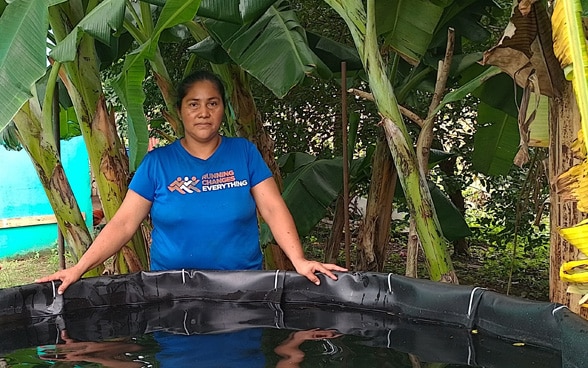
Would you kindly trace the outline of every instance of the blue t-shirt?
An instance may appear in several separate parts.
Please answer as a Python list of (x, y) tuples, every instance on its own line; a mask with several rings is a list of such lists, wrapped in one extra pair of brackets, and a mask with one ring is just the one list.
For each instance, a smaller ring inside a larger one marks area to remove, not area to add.
[(260, 248), (256, 207), (250, 188), (271, 177), (271, 173), (256, 147), (246, 139), (222, 137), (220, 145), (210, 158), (204, 160), (194, 157), (184, 149), (179, 140), (167, 146), (155, 149), (147, 154), (132, 179), (128, 188), (152, 202), (151, 217), (153, 227), (150, 254), (152, 270), (188, 269), (233, 270), (261, 269), (262, 256)]

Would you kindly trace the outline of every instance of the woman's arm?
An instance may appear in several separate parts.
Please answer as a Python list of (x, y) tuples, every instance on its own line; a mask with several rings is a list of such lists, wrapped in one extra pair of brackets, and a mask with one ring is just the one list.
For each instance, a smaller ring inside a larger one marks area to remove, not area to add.
[(118, 251), (130, 240), (139, 227), (141, 223), (147, 216), (151, 207), (151, 202), (147, 200), (131, 190), (129, 190), (119, 209), (110, 221), (103, 228), (92, 244), (77, 263), (73, 266), (67, 269), (59, 271), (51, 275), (35, 280), (35, 282), (44, 282), (56, 280), (62, 281), (57, 293), (62, 294), (70, 284), (78, 280), (87, 271), (99, 265)]
[(269, 178), (252, 187), (252, 194), (254, 198), (258, 209), (261, 215), (270, 228), (275, 240), (295, 267), (298, 273), (305, 276), (312, 282), (318, 285), (320, 282), (314, 272), (322, 272), (334, 280), (338, 278), (330, 271), (347, 271), (346, 269), (334, 264), (324, 264), (319, 262), (307, 260), (304, 255), (302, 247), (294, 221), (283, 199), (273, 178)]

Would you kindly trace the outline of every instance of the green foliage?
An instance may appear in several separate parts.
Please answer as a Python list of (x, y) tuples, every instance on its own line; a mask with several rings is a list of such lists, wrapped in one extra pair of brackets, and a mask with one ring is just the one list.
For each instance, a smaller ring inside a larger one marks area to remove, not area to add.
[[(287, 99), (279, 99), (260, 88), (254, 83), (252, 88), (256, 91), (256, 103), (266, 124), (267, 131), (275, 139), (275, 152), (277, 158), (291, 152), (306, 152), (320, 158), (329, 158), (342, 155), (341, 113), (340, 109), (341, 97), (340, 86), (335, 79), (329, 83), (312, 79), (312, 83), (294, 87), (289, 93)], [(360, 116), (359, 124), (352, 157), (359, 157), (364, 155), (368, 147), (372, 145), (380, 129), (376, 124), (379, 120), (373, 104), (356, 99), (348, 98), (348, 111)]]
[(19, 151), (23, 148), (16, 136), (16, 128), (13, 122), (9, 123), (4, 130), (0, 131), (0, 143), (5, 149), (10, 150)]
[(458, 271), (461, 284), (481, 286), (502, 293), (534, 300), (549, 301), (549, 247), (545, 245), (523, 252), (516, 253), (511, 278), (511, 266), (513, 262), (513, 250), (511, 246), (504, 248), (489, 246), (483, 241), (474, 241), (470, 247), (470, 255), (467, 259), (457, 258), (454, 263)]
[[(242, 25), (219, 20), (207, 19), (204, 24), (212, 38), (220, 44), (234, 62), (258, 80), (280, 98), (284, 97), (292, 87), (300, 83), (307, 75), (314, 74), (326, 78), (330, 77), (330, 71), (320, 58), (316, 56), (308, 46), (305, 30), (300, 26), (296, 14), (291, 8), (288, 1), (278, 1), (257, 20), (249, 24)], [(267, 62), (270, 51), (273, 56), (271, 64)]]
[[(488, 175), (503, 175), (507, 173), (513, 165), (513, 160), (518, 149), (520, 140), (517, 119), (499, 110), (495, 109), (484, 103), (478, 103), (478, 127), (475, 135), (473, 161), (476, 170)], [(489, 120), (487, 121), (481, 120), (483, 116)]]
[[(487, 244), (503, 249), (518, 242), (519, 247), (525, 251), (544, 246), (549, 243), (548, 211), (544, 210), (549, 196), (547, 180), (542, 170), (541, 160), (535, 160), (530, 166), (523, 169), (513, 168), (507, 176), (489, 177), (479, 176), (479, 188), (484, 190), (478, 192), (477, 196), (473, 192), (470, 203), (469, 220), (474, 233), (474, 238), (483, 239)], [(540, 149), (537, 154), (543, 154)]]
[(0, 20), (0, 32), (2, 39), (0, 46), (0, 72), (2, 83), (0, 90), (0, 99), (3, 105), (0, 111), (0, 132), (8, 125), (17, 112), (32, 95), (31, 91), (36, 81), (40, 79), (46, 72), (47, 62), (45, 53), (46, 49), (48, 26), (48, 7), (66, 0), (16, 0), (11, 2), (4, 8)]

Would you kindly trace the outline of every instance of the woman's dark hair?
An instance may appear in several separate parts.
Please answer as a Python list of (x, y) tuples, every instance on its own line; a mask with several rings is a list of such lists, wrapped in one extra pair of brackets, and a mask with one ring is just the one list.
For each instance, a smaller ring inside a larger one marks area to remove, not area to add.
[(178, 84), (176, 94), (177, 97), (176, 106), (180, 110), (183, 98), (186, 96), (187, 92), (192, 86), (194, 84), (201, 81), (209, 81), (215, 85), (222, 99), (223, 105), (226, 106), (225, 93), (225, 89), (223, 83), (219, 77), (215, 74), (209, 71), (205, 70), (199, 70), (187, 76)]

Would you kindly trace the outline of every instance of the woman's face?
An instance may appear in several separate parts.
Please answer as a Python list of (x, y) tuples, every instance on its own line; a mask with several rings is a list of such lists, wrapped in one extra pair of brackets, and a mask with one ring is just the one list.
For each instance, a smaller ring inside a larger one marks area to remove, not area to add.
[(216, 138), (222, 121), (224, 116), (224, 107), (220, 93), (213, 82), (206, 80), (196, 82), (188, 89), (186, 94), (181, 103), (180, 112), (180, 116), (183, 122), (186, 138), (202, 143), (206, 143)]

